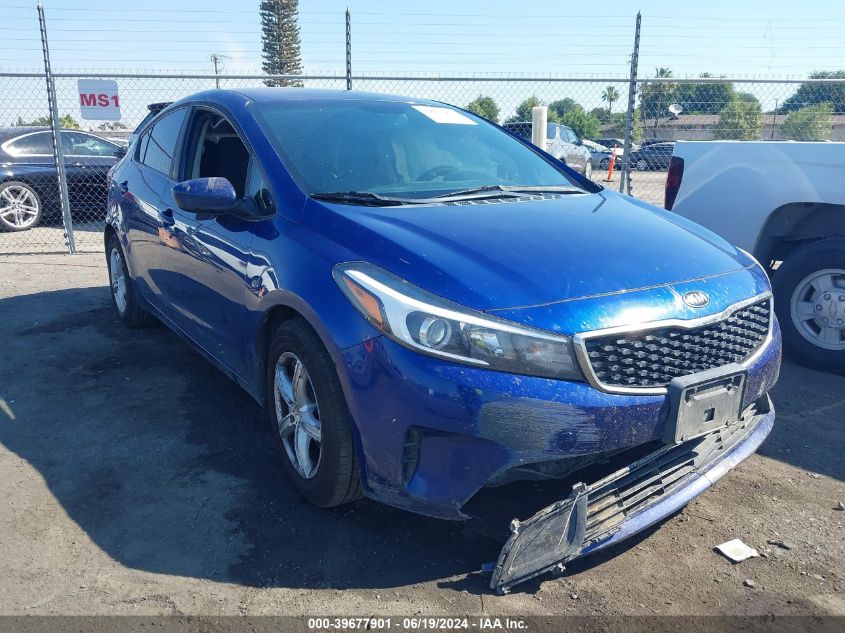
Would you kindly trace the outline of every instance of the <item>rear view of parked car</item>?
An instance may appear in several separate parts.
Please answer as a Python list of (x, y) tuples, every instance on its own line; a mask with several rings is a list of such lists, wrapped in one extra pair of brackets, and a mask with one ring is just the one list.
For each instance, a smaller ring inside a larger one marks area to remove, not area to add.
[(648, 144), (642, 143), (640, 149), (631, 153), (631, 166), (639, 171), (662, 170), (668, 169), (673, 152), (674, 146), (674, 142), (656, 142)]
[(781, 341), (766, 274), (754, 259), (696, 224), (600, 186), (478, 116), (432, 101), (345, 91), (265, 88), (201, 93), (172, 104), (153, 119), (112, 173), (104, 241), (116, 314), (129, 327), (160, 319), (266, 407), (277, 455), (293, 486), (313, 504), (328, 508), (366, 497), (406, 510), (453, 521), (479, 516), (478, 495), (518, 481), (545, 482), (545, 500), (512, 522), (490, 583), (498, 593), (570, 560), (611, 546), (671, 515), (755, 450), (771, 430), (775, 414), (768, 394), (778, 377)]
[[(51, 131), (46, 128), (0, 128), (0, 230), (19, 231), (31, 229), (43, 221), (54, 220), (62, 214)], [(64, 155), (69, 201), (72, 217), (88, 220), (95, 219), (102, 220), (105, 216), (107, 196), (107, 172), (125, 152), (125, 148), (114, 142), (91, 133), (75, 130), (62, 130), (60, 134)]]
[[(547, 127), (546, 147), (545, 151), (575, 170), (589, 178), (591, 177), (593, 168), (590, 151), (585, 147), (572, 129), (567, 126), (548, 122)], [(503, 127), (510, 132), (530, 142), (532, 138), (532, 122), (527, 122), (504, 123)]]

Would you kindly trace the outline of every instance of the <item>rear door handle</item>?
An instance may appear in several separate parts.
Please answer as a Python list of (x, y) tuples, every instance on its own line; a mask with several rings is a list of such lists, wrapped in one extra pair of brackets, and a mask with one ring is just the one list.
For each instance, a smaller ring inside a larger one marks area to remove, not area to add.
[(166, 226), (172, 226), (176, 223), (173, 215), (173, 211), (171, 208), (167, 208), (166, 210), (160, 211), (159, 216), (163, 225)]

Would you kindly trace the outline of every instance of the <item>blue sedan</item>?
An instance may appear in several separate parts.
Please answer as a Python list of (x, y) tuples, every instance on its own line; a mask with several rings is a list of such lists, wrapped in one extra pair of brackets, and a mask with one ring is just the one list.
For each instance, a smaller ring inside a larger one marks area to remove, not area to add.
[(781, 345), (766, 273), (753, 258), (697, 225), (657, 208), (602, 188), (530, 145), (471, 113), (438, 102), (364, 93), (269, 88), (201, 93), (170, 105), (148, 123), (110, 176), (105, 245), (115, 310), (128, 327), (138, 327), (158, 318), (267, 408), (280, 461), (294, 486), (312, 503), (329, 508), (365, 497), (429, 516), (460, 520), (475, 516), (478, 499), (521, 481), (543, 481), (550, 498), (510, 522), (510, 534), (493, 569), (491, 587), (502, 594), (524, 580), (622, 540), (670, 515), (756, 449), (772, 428), (774, 413), (768, 394), (778, 375)]

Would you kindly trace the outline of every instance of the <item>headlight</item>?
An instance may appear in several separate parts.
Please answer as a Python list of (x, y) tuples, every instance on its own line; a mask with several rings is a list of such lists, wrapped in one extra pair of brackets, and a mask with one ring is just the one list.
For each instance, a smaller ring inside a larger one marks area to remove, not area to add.
[(400, 344), (423, 353), (481, 367), (512, 373), (560, 379), (581, 379), (581, 374), (575, 362), (570, 338), (526, 327), (460, 306), (430, 293), (372, 264), (355, 262), (335, 265), (333, 275), (341, 290), (364, 317), (385, 335)]

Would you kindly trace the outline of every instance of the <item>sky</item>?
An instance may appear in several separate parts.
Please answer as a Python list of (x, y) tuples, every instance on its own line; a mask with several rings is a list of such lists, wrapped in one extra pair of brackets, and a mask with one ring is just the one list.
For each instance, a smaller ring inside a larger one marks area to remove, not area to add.
[[(306, 74), (343, 74), (345, 60), (344, 11), (351, 11), (353, 73), (359, 75), (484, 75), (622, 78), (628, 75), (637, 9), (642, 12), (640, 76), (653, 75), (655, 67), (669, 67), (678, 78), (706, 72), (734, 77), (804, 77), (812, 70), (845, 69), (845, 44), (841, 37), (845, 21), (845, 5), (839, 0), (814, 0), (812, 13), (795, 11), (800, 3), (711, 0), (705, 3), (657, 0), (638, 4), (616, 0), (584, 3), (538, 0), (522, 3), (493, 0), (402, 2), (382, 0), (308, 0), (300, 3), (301, 51)], [(211, 54), (222, 55), (223, 73), (251, 74), (261, 72), (259, 0), (236, 2), (217, 0), (123, 0), (45, 0), (45, 5), (53, 71), (98, 71), (212, 72)], [(35, 3), (28, 0), (0, 0), (0, 72), (43, 69)], [(430, 87), (431, 96), (464, 103), (489, 87), (484, 85), (460, 86)], [(578, 86), (586, 106), (600, 105), (600, 91), (585, 84)], [(756, 91), (766, 107), (787, 94), (769, 87)], [(514, 101), (535, 86), (510, 84)]]

